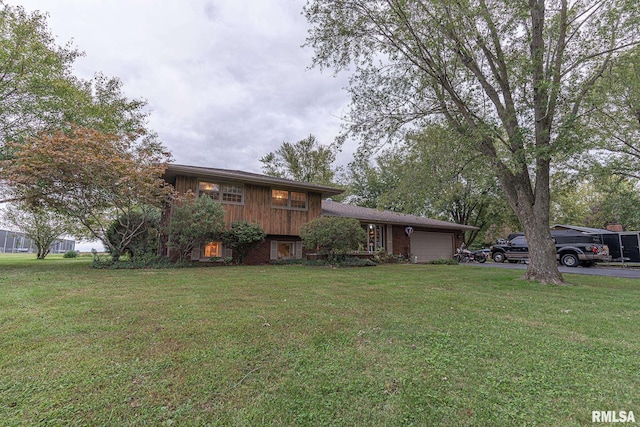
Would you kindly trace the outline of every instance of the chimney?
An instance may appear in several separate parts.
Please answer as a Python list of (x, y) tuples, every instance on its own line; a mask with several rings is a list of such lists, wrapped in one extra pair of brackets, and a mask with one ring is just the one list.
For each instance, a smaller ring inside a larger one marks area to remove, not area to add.
[(617, 223), (608, 223), (606, 226), (606, 230), (614, 232), (622, 232), (624, 231), (624, 227), (621, 224)]

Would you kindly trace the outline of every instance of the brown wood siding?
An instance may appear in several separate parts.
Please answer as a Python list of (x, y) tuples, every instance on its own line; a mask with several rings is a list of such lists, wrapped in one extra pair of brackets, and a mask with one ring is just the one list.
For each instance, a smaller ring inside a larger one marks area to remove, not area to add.
[[(321, 215), (321, 193), (307, 193), (307, 211), (276, 208), (271, 208), (271, 187), (249, 184), (244, 184), (243, 196), (244, 204), (240, 205), (223, 203), (222, 205), (226, 212), (225, 219), (226, 224), (229, 228), (233, 222), (242, 221), (257, 223), (262, 227), (267, 234), (295, 236), (299, 236), (302, 225)], [(175, 186), (178, 193), (183, 194), (190, 190), (197, 194), (198, 179), (193, 177), (177, 176)]]
[(194, 177), (177, 176), (176, 179), (175, 188), (178, 194), (186, 194), (190, 189), (193, 193), (197, 193), (198, 183), (198, 179)]

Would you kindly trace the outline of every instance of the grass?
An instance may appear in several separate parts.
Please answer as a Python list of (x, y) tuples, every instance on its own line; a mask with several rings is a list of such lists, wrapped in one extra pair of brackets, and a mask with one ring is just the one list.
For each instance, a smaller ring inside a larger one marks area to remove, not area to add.
[(23, 255), (0, 255), (0, 417), (3, 425), (218, 425), (222, 426), (341, 425), (591, 425), (591, 410), (633, 411), (640, 418), (640, 283), (635, 280), (566, 275), (572, 286), (543, 286), (518, 279), (522, 272), (457, 266), (391, 265), (369, 268), (339, 269), (293, 266), (229, 267), (166, 270), (91, 270), (89, 258), (63, 259), (52, 255), (42, 262)]

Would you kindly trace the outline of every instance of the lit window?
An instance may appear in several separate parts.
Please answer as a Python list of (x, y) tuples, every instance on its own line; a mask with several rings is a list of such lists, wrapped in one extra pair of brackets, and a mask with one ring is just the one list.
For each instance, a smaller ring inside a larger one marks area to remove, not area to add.
[(214, 200), (224, 203), (241, 204), (243, 203), (243, 186), (239, 185), (207, 182), (201, 181), (198, 186), (199, 194), (206, 194)]
[(272, 204), (273, 206), (282, 207), (288, 207), (289, 198), (288, 197), (288, 191), (278, 190), (273, 189), (275, 190), (272, 190)]
[(204, 248), (204, 256), (205, 258), (209, 258), (220, 257), (221, 255), (221, 251), (222, 247), (221, 242), (211, 242), (207, 244), (206, 244)]
[(199, 184), (199, 193), (208, 195), (210, 197), (215, 200), (219, 200), (220, 189), (219, 184), (207, 182), (202, 182), (202, 180)]
[(384, 249), (384, 229), (382, 225), (370, 224), (366, 227), (367, 231), (367, 249), (369, 252), (373, 252), (379, 249)]
[(280, 259), (290, 259), (295, 258), (294, 246), (294, 242), (278, 242), (277, 247), (277, 258)]
[(307, 210), (307, 194), (300, 192), (272, 189), (272, 207), (278, 207), (292, 209)]

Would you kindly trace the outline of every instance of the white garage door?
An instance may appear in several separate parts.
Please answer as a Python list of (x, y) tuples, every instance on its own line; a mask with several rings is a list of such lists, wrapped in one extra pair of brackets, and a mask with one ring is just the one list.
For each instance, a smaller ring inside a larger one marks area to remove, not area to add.
[(426, 262), (438, 259), (451, 258), (454, 253), (454, 233), (424, 232), (416, 231), (411, 234), (410, 242), (411, 244), (411, 254), (417, 258), (417, 262)]

